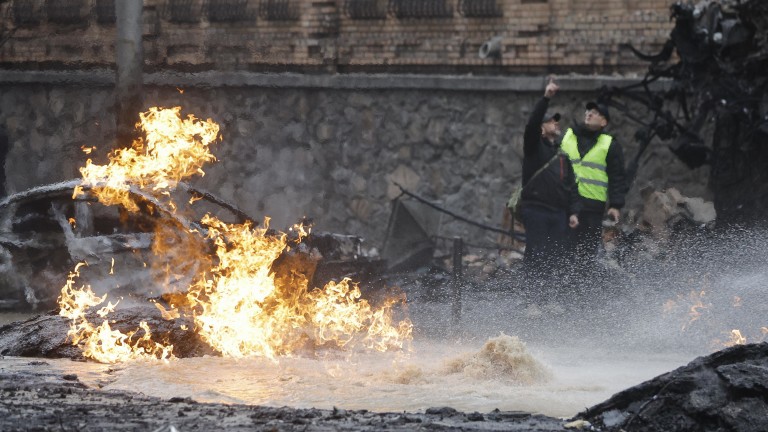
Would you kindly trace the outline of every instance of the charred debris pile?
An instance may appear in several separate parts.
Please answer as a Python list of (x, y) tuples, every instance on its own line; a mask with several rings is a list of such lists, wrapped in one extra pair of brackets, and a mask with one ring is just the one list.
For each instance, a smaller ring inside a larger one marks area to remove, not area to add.
[(577, 418), (588, 421), (592, 430), (637, 432), (666, 431), (732, 431), (749, 432), (765, 431), (768, 425), (768, 342), (757, 344), (735, 346), (695, 360), (687, 365), (616, 394), (609, 399), (578, 414)]

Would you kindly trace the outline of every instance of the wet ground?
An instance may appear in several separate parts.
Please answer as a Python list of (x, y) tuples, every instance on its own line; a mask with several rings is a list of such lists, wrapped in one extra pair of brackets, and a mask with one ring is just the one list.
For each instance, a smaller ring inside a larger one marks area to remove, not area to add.
[(67, 373), (56, 364), (47, 361), (22, 358), (2, 358), (0, 374), (0, 431), (18, 431), (70, 430), (87, 431), (159, 431), (218, 430), (236, 431), (255, 430), (293, 431), (368, 431), (374, 430), (487, 431), (499, 430), (512, 431), (564, 431), (564, 420), (520, 412), (496, 411), (488, 413), (461, 413), (451, 408), (439, 407), (429, 409), (422, 413), (390, 412), (377, 412), (366, 410), (328, 409), (303, 409), (232, 404), (199, 403), (183, 397), (157, 398), (132, 392), (99, 389), (100, 382), (95, 377), (108, 370), (109, 366), (100, 366), (96, 372), (86, 366), (81, 374)]
[[(337, 430), (561, 430), (569, 417), (610, 397), (614, 393), (682, 365), (696, 357), (724, 348), (733, 329), (739, 329), (749, 342), (764, 340), (766, 246), (764, 236), (742, 239), (738, 247), (708, 243), (661, 266), (647, 266), (638, 260), (600, 284), (591, 279), (572, 282), (570, 286), (589, 290), (562, 300), (546, 294), (532, 301), (516, 292), (514, 283), (499, 277), (481, 286), (464, 287), (460, 321), (453, 323), (448, 285), (431, 286), (408, 280), (410, 316), (415, 325), (413, 351), (401, 355), (331, 354), (282, 359), (278, 364), (256, 359), (240, 361), (215, 357), (188, 358), (166, 363), (107, 365), (59, 360), (0, 358), (0, 430), (210, 430), (214, 429)], [(485, 349), (495, 337), (499, 351)], [(518, 338), (524, 349), (509, 340), (505, 336)]]
[[(3, 402), (0, 406), (0, 430), (162, 430), (210, 430), (217, 429), (234, 430), (260, 428), (279, 430), (562, 430), (568, 419), (586, 407), (601, 402), (617, 392), (685, 363), (690, 357), (671, 353), (633, 353), (616, 348), (599, 347), (583, 339), (570, 345), (534, 342), (527, 344), (520, 338), (502, 333), (483, 339), (466, 331), (459, 337), (417, 337), (407, 353), (338, 352), (283, 358), (276, 362), (266, 359), (232, 359), (217, 357), (201, 357), (149, 362), (130, 362), (114, 365), (58, 359), (42, 359), (7, 357), (0, 359), (0, 390)], [(533, 332), (542, 324), (554, 329), (550, 317), (566, 318), (564, 310), (557, 316), (543, 304), (546, 314), (525, 319)], [(470, 298), (477, 307), (487, 308), (478, 292)], [(440, 310), (423, 308), (422, 313), (442, 314)], [(506, 331), (515, 327), (511, 316)]]
[[(445, 303), (423, 304), (412, 315), (417, 325), (417, 335), (405, 350), (385, 353), (365, 350), (317, 350), (271, 360), (257, 357), (240, 359), (211, 356), (180, 358), (169, 361), (127, 362), (106, 367), (95, 362), (78, 362), (67, 359), (46, 359), (48, 367), (59, 370), (61, 375), (77, 375), (85, 385), (109, 391), (132, 392), (160, 398), (190, 398), (200, 402), (327, 409), (338, 407), (386, 412), (422, 412), (434, 407), (448, 406), (463, 412), (523, 411), (563, 418), (571, 417), (584, 408), (599, 403), (617, 392), (686, 363), (697, 354), (680, 349), (651, 351), (625, 347), (625, 339), (611, 339), (594, 327), (577, 319), (582, 311), (554, 310), (558, 305), (547, 304), (522, 306), (505, 294), (476, 292), (467, 296), (465, 321), (455, 336), (437, 321), (448, 313)], [(24, 323), (31, 333), (20, 338), (32, 338), (41, 333), (38, 326), (57, 324), (58, 320), (42, 321), (35, 319)], [(33, 363), (30, 371), (22, 361), (12, 370), (19, 373), (38, 372)], [(427, 332), (429, 327), (441, 327), (442, 331)], [(572, 331), (565, 333), (562, 327), (569, 324)], [(478, 309), (486, 312), (484, 316), (475, 316)], [(4, 355), (29, 355), (0, 351)], [(0, 361), (0, 368), (6, 368), (4, 361)]]

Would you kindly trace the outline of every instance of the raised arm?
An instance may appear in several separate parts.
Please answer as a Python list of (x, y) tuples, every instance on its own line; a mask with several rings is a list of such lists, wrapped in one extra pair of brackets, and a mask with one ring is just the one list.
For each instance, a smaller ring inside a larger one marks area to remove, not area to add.
[(549, 106), (549, 100), (555, 95), (559, 88), (552, 77), (550, 77), (543, 96), (536, 104), (530, 115), (525, 128), (524, 137), (524, 154), (532, 154), (541, 141), (541, 125), (545, 114)]

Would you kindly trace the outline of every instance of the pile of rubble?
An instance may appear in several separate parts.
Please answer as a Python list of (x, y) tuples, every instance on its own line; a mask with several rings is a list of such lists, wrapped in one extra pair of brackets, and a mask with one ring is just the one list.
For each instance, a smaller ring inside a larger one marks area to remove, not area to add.
[(685, 366), (623, 391), (577, 415), (601, 431), (651, 432), (660, 431), (731, 431), (750, 432), (765, 431), (768, 425), (768, 344), (768, 343), (735, 346), (695, 360)]

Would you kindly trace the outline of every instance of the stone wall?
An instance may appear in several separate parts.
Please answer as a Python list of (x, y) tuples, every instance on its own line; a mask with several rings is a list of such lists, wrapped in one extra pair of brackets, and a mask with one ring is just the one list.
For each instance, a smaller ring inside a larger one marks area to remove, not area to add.
[[(533, 72), (625, 73), (643, 71), (648, 67), (627, 49), (628, 43), (645, 52), (657, 52), (666, 41), (673, 24), (669, 19), (670, 0), (601, 0), (243, 0), (144, 0), (143, 32), (146, 69), (283, 71), (451, 73), (498, 74)], [(115, 21), (114, 0), (13, 0), (0, 2), (0, 64), (13, 68), (109, 67), (115, 64)], [(501, 41), (499, 56), (478, 57), (480, 46), (496, 36)]]
[[(234, 203), (256, 218), (272, 217), (272, 226), (282, 230), (305, 216), (315, 219), (317, 229), (364, 236), (368, 247), (382, 246), (393, 198), (400, 193), (394, 182), (460, 215), (490, 226), (501, 226), (504, 205), (513, 184), (521, 179), (522, 130), (531, 108), (543, 92), (543, 78), (527, 78), (371, 75), (325, 76), (210, 73), (194, 75), (157, 74), (145, 76), (145, 106), (183, 106), (183, 113), (219, 122), (223, 140), (212, 148), (218, 160), (206, 168), (206, 175), (191, 182)], [(41, 184), (77, 177), (86, 157), (80, 147), (97, 146), (91, 157), (100, 162), (114, 145), (113, 73), (40, 73), (0, 72), (0, 123), (6, 126), (12, 145), (5, 164), (10, 194)], [(630, 202), (640, 206), (637, 190), (651, 181), (657, 188), (674, 186), (687, 196), (706, 196), (707, 169), (688, 170), (659, 142), (654, 142), (645, 154)], [(564, 114), (564, 125), (583, 117), (583, 103), (602, 85), (627, 83), (619, 78), (563, 77), (554, 107)], [(444, 217), (438, 234), (448, 237), (459, 235), (475, 244), (493, 245), (497, 235)], [(623, 144), (628, 160), (637, 152), (633, 136), (636, 125), (616, 112), (611, 127)]]

